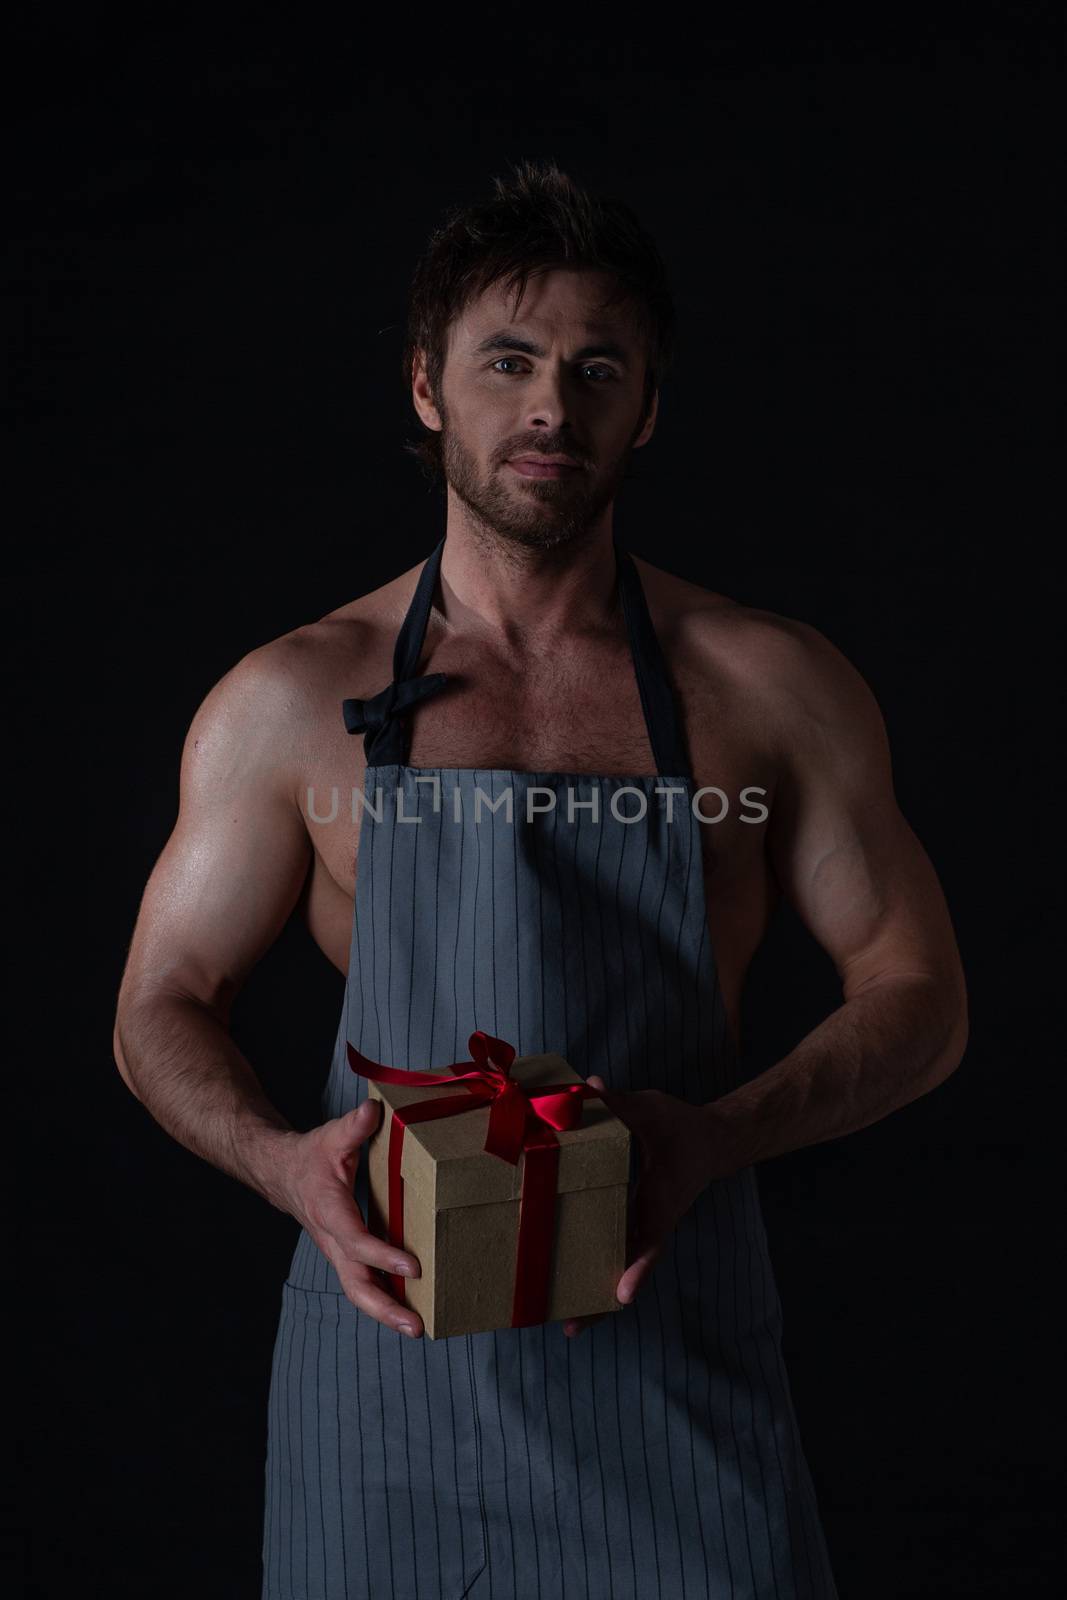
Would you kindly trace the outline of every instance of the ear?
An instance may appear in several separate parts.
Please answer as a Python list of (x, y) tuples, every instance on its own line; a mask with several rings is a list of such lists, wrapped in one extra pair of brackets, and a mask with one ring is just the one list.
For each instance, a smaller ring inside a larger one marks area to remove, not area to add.
[(412, 393), (413, 403), (422, 422), (433, 431), (442, 431), (442, 422), (430, 388), (426, 372), (425, 358), (423, 350), (416, 350), (412, 364)]
[(631, 449), (641, 448), (652, 437), (658, 412), (658, 404), (659, 392), (657, 388), (653, 393), (648, 416), (642, 425), (641, 430), (632, 442)]

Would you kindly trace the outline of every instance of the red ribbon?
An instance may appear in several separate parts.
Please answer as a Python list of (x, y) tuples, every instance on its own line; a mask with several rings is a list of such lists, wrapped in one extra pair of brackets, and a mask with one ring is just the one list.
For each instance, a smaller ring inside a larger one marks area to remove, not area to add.
[[(489, 1106), (489, 1123), (484, 1150), (516, 1165), (522, 1152), (526, 1155), (521, 1186), (518, 1241), (511, 1326), (527, 1326), (546, 1322), (554, 1226), (559, 1149), (556, 1131), (575, 1128), (581, 1120), (583, 1100), (600, 1094), (583, 1081), (526, 1088), (508, 1075), (516, 1054), (513, 1045), (477, 1030), (468, 1039), (472, 1060), (452, 1064), (437, 1073), (408, 1071), (376, 1064), (347, 1044), (348, 1063), (357, 1074), (374, 1081), (411, 1086), (434, 1086), (454, 1082), (462, 1083), (466, 1093), (453, 1097), (428, 1099), (393, 1111), (388, 1152), (388, 1231), (390, 1242), (404, 1249), (402, 1153), (407, 1125)], [(389, 1276), (399, 1302), (406, 1304), (405, 1279), (396, 1273)]]

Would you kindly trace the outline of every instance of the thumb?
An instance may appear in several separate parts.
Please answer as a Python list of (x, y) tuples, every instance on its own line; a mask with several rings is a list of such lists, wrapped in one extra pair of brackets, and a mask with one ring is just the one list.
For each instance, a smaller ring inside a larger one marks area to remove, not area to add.
[(611, 1114), (624, 1120), (622, 1112), (622, 1102), (619, 1097), (618, 1091), (608, 1089), (603, 1079), (600, 1075), (595, 1074), (588, 1077), (587, 1084), (599, 1092), (602, 1102)]
[(342, 1115), (337, 1121), (336, 1132), (339, 1142), (345, 1147), (357, 1146), (367, 1139), (379, 1126), (382, 1102), (375, 1097), (369, 1096), (359, 1106)]

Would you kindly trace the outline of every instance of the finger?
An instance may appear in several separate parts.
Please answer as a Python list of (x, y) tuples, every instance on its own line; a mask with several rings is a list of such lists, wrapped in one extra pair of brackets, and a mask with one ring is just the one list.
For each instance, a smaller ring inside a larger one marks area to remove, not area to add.
[(420, 1337), (424, 1331), (422, 1319), (414, 1309), (401, 1303), (378, 1284), (366, 1270), (334, 1263), (346, 1296), (353, 1305), (383, 1324), (411, 1337)]
[(630, 1303), (634, 1298), (662, 1253), (662, 1245), (656, 1245), (645, 1250), (627, 1268), (619, 1282), (616, 1292), (617, 1299), (624, 1304)]
[(626, 1123), (625, 1108), (625, 1096), (618, 1091), (609, 1090), (603, 1079), (598, 1075), (592, 1075), (586, 1080), (589, 1087), (595, 1090), (599, 1096), (603, 1105), (615, 1116)]
[[(423, 1325), (419, 1314), (382, 1286), (375, 1272), (417, 1276), (421, 1274), (417, 1258), (399, 1251), (387, 1241), (380, 1239), (366, 1228), (359, 1208), (345, 1190), (344, 1199), (351, 1204), (351, 1217), (345, 1205), (335, 1199), (335, 1211), (326, 1206), (327, 1224), (331, 1221), (339, 1231), (325, 1235), (324, 1252), (333, 1265), (346, 1296), (352, 1303), (379, 1321), (414, 1337), (422, 1335)], [(416, 1269), (410, 1275), (408, 1266)]]
[(380, 1122), (382, 1101), (369, 1095), (358, 1107), (334, 1120), (328, 1131), (331, 1145), (335, 1152), (343, 1153), (358, 1147), (377, 1130)]
[(608, 1312), (567, 1319), (564, 1323), (564, 1332), (567, 1337), (577, 1336), (587, 1327), (601, 1320)]
[(325, 1192), (319, 1202), (315, 1219), (327, 1241), (326, 1253), (340, 1271), (341, 1262), (363, 1265), (383, 1271), (411, 1277), (421, 1277), (421, 1267), (417, 1257), (374, 1233), (367, 1227), (359, 1207), (345, 1185), (339, 1184)]

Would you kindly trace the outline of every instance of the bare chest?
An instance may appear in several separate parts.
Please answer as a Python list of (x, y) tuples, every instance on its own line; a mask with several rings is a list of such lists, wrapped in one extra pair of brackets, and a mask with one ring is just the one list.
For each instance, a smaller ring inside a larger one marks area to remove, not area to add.
[[(409, 718), (408, 763), (411, 767), (589, 774), (620, 777), (651, 776), (658, 772), (628, 648), (601, 647), (569, 662), (545, 662), (521, 672), (501, 659), (477, 660), (445, 647), (422, 663), (422, 672), (446, 671), (449, 687), (418, 705)], [(740, 970), (745, 967), (769, 915), (769, 886), (765, 855), (766, 813), (775, 783), (772, 765), (720, 686), (668, 660), (692, 765), (709, 925), (717, 944), (732, 946)], [(339, 710), (345, 695), (376, 693), (387, 679), (384, 670), (364, 686), (338, 681), (323, 698), (321, 721), (305, 743), (306, 780), (301, 801), (315, 854), (305, 894), (305, 913), (313, 935), (341, 971), (345, 970), (359, 863), (359, 836), (366, 771), (363, 734), (346, 735)]]

